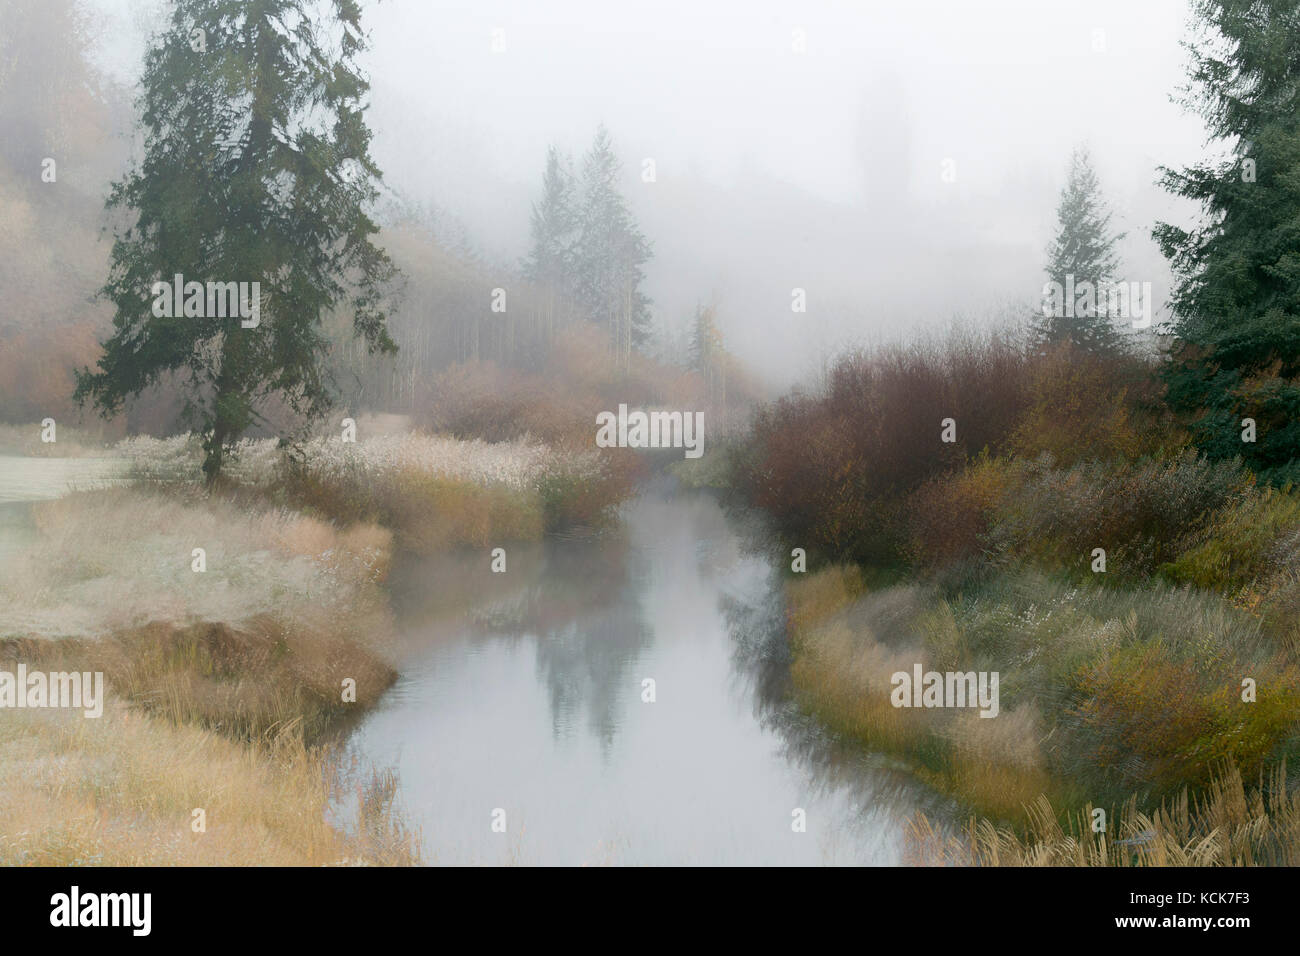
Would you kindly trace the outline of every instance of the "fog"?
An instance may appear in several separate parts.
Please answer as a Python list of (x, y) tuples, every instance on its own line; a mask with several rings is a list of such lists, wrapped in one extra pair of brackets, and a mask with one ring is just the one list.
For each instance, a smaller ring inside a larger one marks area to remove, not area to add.
[[(1201, 122), (1171, 99), (1184, 82), (1189, 10), (1185, 0), (1054, 2), (1020, 1), (891, 3), (769, 0), (608, 4), (599, 0), (440, 0), (387, 0), (369, 8), (372, 149), (395, 199), (438, 209), (447, 228), (489, 260), (513, 268), (527, 247), (530, 205), (538, 197), (546, 146), (553, 143), (580, 158), (599, 122), (607, 124), (624, 167), (624, 192), (655, 252), (646, 274), (655, 320), (665, 337), (680, 336), (697, 304), (714, 300), (729, 349), (779, 387), (806, 376), (821, 356), (845, 344), (892, 339), (961, 318), (976, 322), (1034, 305), (1041, 291), (1043, 264), (1071, 148), (1086, 143), (1121, 231), (1122, 273), (1132, 281), (1151, 281), (1162, 304), (1170, 275), (1149, 231), (1160, 217), (1182, 222), (1192, 213), (1155, 187), (1157, 168), (1194, 161), (1206, 150)], [(128, 82), (159, 4), (100, 0), (109, 66)], [(808, 313), (791, 314), (791, 288), (807, 289)], [(641, 181), (645, 159), (654, 160), (655, 182)]]
[(1300, 650), (1300, 270), (1296, 269), (1300, 0), (908, 0), (0, 0), (0, 712), (0, 830), (0, 866), (707, 865), (1300, 865)]

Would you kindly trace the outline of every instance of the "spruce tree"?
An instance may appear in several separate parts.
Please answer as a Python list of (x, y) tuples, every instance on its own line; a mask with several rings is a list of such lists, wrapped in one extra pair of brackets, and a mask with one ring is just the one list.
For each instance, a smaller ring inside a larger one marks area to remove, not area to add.
[(1111, 231), (1111, 214), (1101, 194), (1099, 183), (1086, 149), (1076, 148), (1072, 155), (1068, 179), (1062, 190), (1057, 210), (1058, 232), (1050, 249), (1046, 273), (1049, 280), (1063, 290), (1077, 290), (1087, 282), (1093, 291), (1092, 303), (1077, 298), (1066, 308), (1056, 308), (1038, 319), (1037, 331), (1041, 342), (1052, 345), (1068, 341), (1087, 351), (1097, 353), (1115, 352), (1124, 348), (1124, 341), (1113, 316), (1108, 315), (1107, 289), (1117, 276), (1118, 262), (1114, 247), (1123, 236)]
[[(187, 411), (204, 440), (204, 474), (213, 481), (238, 437), (260, 418), (265, 401), (275, 396), (306, 421), (321, 417), (332, 403), (322, 319), (331, 309), (348, 307), (354, 332), (374, 351), (395, 351), (382, 306), (384, 288), (396, 273), (388, 257), (371, 241), (378, 228), (366, 212), (376, 197), (379, 172), (369, 154), (370, 133), (363, 119), (368, 85), (355, 64), (365, 45), (357, 0), (333, 0), (325, 17), (319, 4), (298, 0), (176, 0), (170, 23), (147, 55), (142, 84), (143, 158), (110, 193), (108, 205), (124, 223), (115, 236), (104, 294), (115, 306), (114, 330), (96, 369), (79, 372), (76, 397), (109, 415), (167, 373), (179, 372), (187, 392)], [(176, 302), (173, 316), (156, 316), (152, 288), (180, 274), (186, 282), (260, 282), (261, 324), (247, 329), (238, 317), (185, 316)]]
[(577, 232), (576, 187), (575, 178), (571, 165), (555, 146), (549, 146), (543, 180), (543, 192), (541, 200), (533, 205), (531, 220), (531, 249), (523, 263), (526, 277), (568, 294), (571, 290)]
[(616, 184), (621, 165), (613, 151), (607, 129), (602, 125), (598, 128), (592, 147), (584, 159), (579, 229), (575, 260), (575, 289), (591, 320), (608, 328), (615, 354), (625, 363), (632, 349), (648, 340), (650, 332), (649, 300), (640, 289), (644, 278), (643, 266), (651, 257), (649, 244), (638, 228)]
[[(1169, 403), (1189, 416), (1194, 440), (1211, 458), (1241, 457), (1266, 479), (1281, 481), (1300, 476), (1300, 249), (1300, 33), (1300, 3), (1295, 0), (1198, 0), (1195, 11), (1208, 39), (1192, 48), (1191, 81), (1182, 102), (1204, 116), (1211, 134), (1232, 150), (1224, 159), (1163, 172), (1162, 183), (1171, 193), (1196, 201), (1203, 217), (1191, 230), (1162, 222), (1153, 231), (1178, 280), (1171, 297), (1175, 339), (1166, 373)], [(1255, 420), (1255, 441), (1245, 440), (1247, 418)]]
[(543, 192), (540, 201), (533, 204), (531, 219), (531, 248), (523, 263), (524, 276), (541, 286), (543, 307), (539, 316), (541, 334), (546, 342), (553, 340), (556, 329), (572, 311), (570, 303), (575, 299), (575, 263), (578, 222), (576, 177), (570, 160), (554, 146), (549, 146), (543, 178)]

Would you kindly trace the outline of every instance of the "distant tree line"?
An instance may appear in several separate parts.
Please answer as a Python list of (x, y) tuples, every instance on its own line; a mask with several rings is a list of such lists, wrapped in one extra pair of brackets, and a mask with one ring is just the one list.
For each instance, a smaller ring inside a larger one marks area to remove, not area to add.
[[(82, 199), (121, 159), (105, 132), (117, 128), (120, 96), (86, 66), (87, 29), (74, 0), (7, 0), (0, 42), (0, 104), (8, 134), (0, 142), (0, 264), (11, 307), (0, 318), (0, 418), (29, 421), (71, 391), (71, 366), (83, 366), (77, 396), (110, 415), (167, 393), (182, 400), (209, 447), (209, 474), (218, 472), (224, 449), (274, 407), (311, 419), (338, 400), (399, 409), (418, 402), (425, 378), (449, 363), (478, 361), (537, 366), (562, 327), (581, 320), (603, 330), (613, 363), (625, 367), (652, 334), (644, 271), (652, 253), (619, 187), (621, 165), (603, 125), (579, 166), (555, 147), (547, 151), (527, 255), (517, 270), (463, 254), (417, 214), (371, 219), (382, 180), (369, 155), (365, 79), (355, 65), (365, 36), (354, 3), (336, 0), (329, 18), (301, 0), (181, 0), (147, 56), (142, 84), (140, 160), (115, 187), (108, 202), (114, 242), (102, 300), (112, 307), (113, 330), (96, 356), (92, 340), (101, 320), (88, 294), (104, 267)], [(1194, 0), (1208, 41), (1194, 48), (1188, 105), (1206, 118), (1212, 135), (1232, 150), (1228, 159), (1162, 171), (1164, 188), (1201, 206), (1201, 220), (1189, 229), (1161, 222), (1153, 232), (1175, 275), (1161, 369), (1168, 404), (1186, 420), (1200, 449), (1213, 458), (1242, 457), (1256, 473), (1281, 482), (1300, 476), (1300, 90), (1291, 52), (1300, 48), (1300, 0)], [(1086, 152), (1072, 157), (1047, 266), (1048, 280), (1107, 285), (1119, 270), (1113, 222)], [(178, 273), (201, 280), (262, 282), (265, 319), (257, 330), (150, 314), (149, 286)], [(1125, 352), (1133, 338), (1100, 303), (1038, 318), (1038, 343), (1100, 353)], [(727, 380), (714, 314), (703, 309), (691, 331), (692, 361), (714, 395), (725, 399)], [(492, 308), (498, 287), (509, 298), (504, 310)], [(162, 430), (157, 416), (136, 423)], [(1247, 419), (1257, 440), (1242, 440)]]
[(632, 350), (647, 343), (651, 330), (650, 301), (643, 292), (644, 266), (651, 257), (650, 245), (638, 227), (617, 185), (621, 164), (614, 153), (607, 129), (601, 125), (577, 175), (570, 159), (553, 146), (548, 149), (541, 198), (534, 206), (531, 225), (531, 249), (524, 263), (525, 276), (551, 289), (556, 301), (569, 303), (578, 317), (608, 330), (611, 350), (625, 366)]

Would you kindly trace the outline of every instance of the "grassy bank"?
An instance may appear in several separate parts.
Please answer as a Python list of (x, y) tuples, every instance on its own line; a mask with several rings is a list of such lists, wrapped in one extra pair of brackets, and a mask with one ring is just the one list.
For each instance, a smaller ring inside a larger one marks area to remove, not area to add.
[[(190, 864), (413, 862), (417, 843), (402, 827), (383, 779), (363, 783), (362, 820), (328, 821), (330, 797), (349, 784), (320, 742), (327, 733), (374, 704), (396, 676), (385, 649), (392, 628), (382, 585), (388, 565), (392, 534), (375, 526), (356, 525), (344, 530), (299, 513), (189, 491), (114, 488), (32, 504), (36, 537), (22, 552), (8, 559), (0, 586), (0, 669), (103, 671), (109, 694), (103, 717), (89, 719), (76, 710), (7, 710), (0, 734), (0, 769), (8, 781), (0, 810), (0, 860), (13, 863)], [(190, 828), (195, 807), (206, 811), (206, 833)], [(344, 694), (345, 681), (356, 682), (355, 702)]]
[(1300, 795), (1286, 787), (1285, 773), (1279, 769), (1250, 787), (1235, 770), (1228, 769), (1195, 799), (1185, 791), (1148, 812), (1139, 811), (1134, 800), (1125, 805), (1120, 817), (1095, 831), (1091, 805), (1062, 820), (1046, 797), (1040, 797), (1029, 809), (1026, 827), (1014, 828), (975, 818), (955, 833), (936, 827), (922, 815), (916, 818), (909, 829), (908, 861), (916, 865), (1036, 866), (1294, 866), (1300, 864)]
[[(330, 821), (330, 799), (348, 784), (321, 749), (306, 746), (294, 724), (253, 742), (233, 740), (219, 733), (142, 714), (111, 696), (100, 719), (85, 719), (78, 711), (14, 711), (0, 725), (0, 772), (7, 783), (0, 790), (0, 865), (64, 866), (69, 865), (400, 865), (418, 862), (417, 835), (405, 831), (382, 782), (366, 786), (357, 820)], [(195, 832), (195, 809), (203, 810), (204, 832)]]
[[(1300, 705), (1300, 671), (1290, 653), (1262, 636), (1258, 620), (1212, 596), (1156, 584), (1143, 591), (1088, 587), (1025, 570), (1000, 575), (977, 587), (950, 594), (934, 583), (868, 588), (854, 567), (822, 570), (789, 585), (793, 682), (801, 703), (836, 729), (877, 748), (910, 758), (928, 781), (996, 819), (1023, 819), (1025, 809), (1046, 794), (1057, 807), (1101, 806), (1113, 813), (1133, 794), (1146, 806), (1185, 787), (1203, 788), (1226, 763), (1252, 776), (1297, 751), (1296, 715)], [(920, 664), (924, 672), (999, 672), (999, 713), (989, 720), (972, 708), (898, 708), (891, 701), (891, 676)], [(1260, 689), (1254, 703), (1242, 701), (1242, 681), (1249, 676)]]
[[(393, 530), (398, 548), (429, 554), (457, 547), (492, 547), (511, 542), (539, 540), (546, 532), (601, 523), (632, 492), (637, 466), (634, 456), (545, 445), (525, 438), (492, 443), (411, 432), (346, 442), (338, 438), (318, 438), (285, 450), (272, 440), (242, 441), (226, 474), (229, 485), (263, 500), (304, 511), (341, 525), (374, 524)], [(132, 472), (141, 482), (167, 485), (194, 481), (201, 453), (196, 437), (184, 435), (170, 439), (134, 438), (119, 444), (118, 450), (132, 461)]]
[[(823, 392), (788, 397), (760, 412), (732, 474), (734, 486), (769, 514), (787, 549), (802, 546), (809, 554), (809, 572), (789, 577), (789, 634), (795, 692), (801, 705), (847, 737), (907, 758), (930, 783), (958, 797), (987, 820), (964, 841), (973, 860), (991, 859), (972, 839), (996, 833), (1007, 858), (1050, 856), (1093, 836), (1077, 826), (1084, 807), (1107, 810), (1112, 844), (1127, 820), (1154, 820), (1169, 801), (1253, 801), (1239, 780), (1271, 779), (1287, 793), (1281, 770), (1300, 748), (1300, 497), (1289, 486), (1266, 487), (1236, 460), (1208, 460), (1188, 445), (1185, 431), (1161, 403), (1154, 367), (1137, 358), (1036, 351), (997, 333), (848, 356), (836, 366)], [(996, 718), (982, 718), (974, 707), (897, 708), (891, 700), (892, 674), (922, 671), (1000, 674), (1000, 707)], [(1213, 813), (1170, 834), (1166, 851), (1213, 830)], [(1246, 829), (1293, 835), (1290, 810), (1266, 825), (1235, 818)]]
[[(352, 444), (322, 437), (288, 449), (270, 440), (242, 441), (218, 491), (199, 486), (200, 443), (193, 437), (127, 439), (107, 451), (127, 460), (133, 486), (82, 492), (32, 504), (33, 539), (8, 560), (0, 587), (0, 669), (104, 672), (109, 694), (103, 717), (86, 719), (79, 711), (9, 711), (0, 736), (0, 769), (9, 780), (0, 809), (0, 862), (32, 864), (251, 864), (414, 863), (419, 839), (403, 827), (393, 777), (335, 767), (328, 739), (376, 702), (397, 676), (386, 649), (393, 630), (385, 584), (392, 552), (399, 548), (426, 554), (539, 540), (547, 531), (600, 523), (633, 486), (630, 458), (554, 448), (528, 439), (491, 443), (389, 431)], [(329, 819), (330, 807), (349, 806), (356, 819)], [(205, 811), (206, 832), (190, 828), (196, 807)]]

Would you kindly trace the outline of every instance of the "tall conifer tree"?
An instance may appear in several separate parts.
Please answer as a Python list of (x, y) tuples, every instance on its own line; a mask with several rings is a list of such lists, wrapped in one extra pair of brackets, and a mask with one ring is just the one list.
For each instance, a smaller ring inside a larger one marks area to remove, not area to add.
[[(1228, 158), (1164, 172), (1162, 183), (1172, 193), (1195, 201), (1203, 212), (1200, 224), (1190, 230), (1162, 222), (1153, 232), (1178, 279), (1172, 296), (1175, 342), (1166, 376), (1170, 403), (1191, 417), (1194, 440), (1213, 459), (1240, 456), (1265, 477), (1280, 481), (1300, 478), (1300, 56), (1300, 2), (1296, 0), (1198, 0), (1195, 9), (1208, 39), (1192, 50), (1191, 82), (1184, 103), (1204, 116), (1212, 135), (1232, 149)], [(1243, 440), (1247, 418), (1255, 420), (1255, 441)]]
[[(1081, 148), (1074, 151), (1066, 184), (1062, 190), (1057, 212), (1058, 231), (1049, 253), (1049, 260), (1046, 271), (1049, 282), (1055, 283), (1074, 301), (1039, 319), (1038, 330), (1041, 340), (1050, 345), (1068, 341), (1085, 350), (1098, 353), (1113, 352), (1123, 349), (1124, 341), (1113, 316), (1108, 315), (1107, 289), (1117, 277), (1118, 262), (1114, 247), (1122, 236), (1111, 230), (1111, 215), (1101, 194), (1099, 183), (1087, 151)], [(1091, 302), (1073, 293), (1082, 287), (1092, 289)]]
[[(115, 237), (105, 295), (115, 305), (114, 329), (97, 369), (80, 372), (76, 396), (109, 414), (168, 372), (182, 372), (188, 391), (187, 410), (204, 439), (204, 475), (214, 480), (237, 438), (258, 419), (263, 402), (276, 396), (307, 421), (323, 415), (333, 402), (324, 361), (328, 343), (321, 320), (333, 308), (348, 306), (354, 331), (374, 351), (395, 351), (382, 305), (384, 289), (396, 270), (371, 239), (378, 229), (366, 211), (377, 195), (379, 172), (368, 153), (371, 136), (363, 117), (369, 85), (355, 64), (365, 45), (357, 0), (333, 0), (325, 6), (300, 0), (176, 0), (170, 23), (146, 57), (141, 104), (145, 140), (142, 160), (111, 192), (109, 206), (127, 221)], [(188, 282), (260, 282), (260, 325), (244, 329), (238, 317), (192, 316), (155, 316), (151, 288), (180, 274)]]

